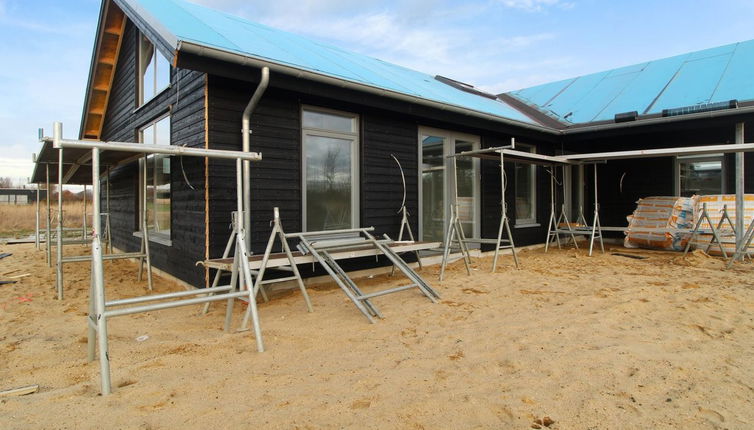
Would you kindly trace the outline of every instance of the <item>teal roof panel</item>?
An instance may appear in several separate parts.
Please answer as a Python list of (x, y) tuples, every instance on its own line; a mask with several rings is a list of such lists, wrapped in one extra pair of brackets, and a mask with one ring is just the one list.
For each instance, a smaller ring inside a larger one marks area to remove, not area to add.
[(282, 65), (376, 88), (458, 107), (499, 117), (532, 124), (537, 123), (501, 100), (495, 100), (460, 90), (437, 80), (431, 75), (419, 72), (371, 57), (351, 52), (294, 34), (262, 25), (231, 15), (181, 0), (122, 0), (139, 6), (133, 9), (149, 15), (145, 21), (160, 24), (154, 29), (168, 32), (170, 37), (163, 38), (177, 42), (185, 41)]
[(754, 69), (754, 40), (746, 41), (592, 74), (509, 92), (509, 95), (566, 124), (587, 123), (597, 121), (612, 120), (616, 114), (635, 110), (640, 114), (652, 114), (661, 113), (663, 109), (668, 109), (733, 100), (748, 101), (754, 100), (754, 81), (752, 73)]

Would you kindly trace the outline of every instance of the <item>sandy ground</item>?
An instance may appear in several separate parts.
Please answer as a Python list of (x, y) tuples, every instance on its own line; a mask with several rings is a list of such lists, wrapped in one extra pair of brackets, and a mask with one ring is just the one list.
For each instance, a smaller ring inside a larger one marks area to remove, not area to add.
[[(0, 399), (0, 429), (56, 428), (358, 428), (414, 429), (537, 428), (537, 421), (549, 416), (551, 429), (684, 428), (754, 429), (754, 267), (747, 263), (722, 272), (722, 261), (696, 253), (685, 259), (674, 253), (613, 249), (649, 257), (640, 261), (608, 254), (589, 257), (579, 250), (521, 252), (522, 270), (514, 270), (507, 256), (497, 274), (489, 274), (490, 259), (475, 260), (473, 276), (466, 275), (460, 262), (454, 264), (444, 282), (437, 282), (438, 267), (425, 268), (422, 273), (442, 295), (442, 302), (434, 305), (414, 290), (375, 299), (386, 318), (371, 326), (338, 289), (322, 288), (310, 290), (316, 312), (307, 314), (300, 293), (286, 293), (259, 307), (267, 352), (257, 354), (251, 332), (226, 334), (222, 330), (224, 305), (217, 304), (203, 317), (196, 306), (116, 318), (109, 323), (114, 395), (99, 396), (99, 364), (86, 362), (86, 301), (88, 265), (66, 265), (67, 297), (62, 303), (53, 298), (54, 272), (32, 245), (13, 245), (1, 249), (14, 255), (0, 261), (0, 279), (29, 272), (17, 284), (0, 287), (0, 390), (39, 383), (39, 393)], [(109, 299), (142, 294), (146, 284), (135, 282), (135, 263), (106, 262)], [(378, 285), (396, 285), (403, 281), (397, 275), (360, 281), (369, 290)], [(157, 292), (182, 288), (157, 277)], [(240, 321), (242, 306), (236, 306), (235, 327)]]

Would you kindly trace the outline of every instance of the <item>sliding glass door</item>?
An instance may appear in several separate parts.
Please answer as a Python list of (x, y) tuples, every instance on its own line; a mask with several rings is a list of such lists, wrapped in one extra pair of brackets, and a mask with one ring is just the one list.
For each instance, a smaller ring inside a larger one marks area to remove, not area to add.
[[(446, 131), (421, 127), (419, 131), (420, 167), (420, 239), (426, 241), (442, 241), (448, 226), (451, 205), (454, 198), (453, 184), (456, 179), (453, 173), (453, 160), (446, 157), (452, 154), (479, 148), (479, 137)], [(457, 158), (458, 197), (457, 201), (459, 215), (466, 237), (479, 237), (479, 160), (466, 157)]]

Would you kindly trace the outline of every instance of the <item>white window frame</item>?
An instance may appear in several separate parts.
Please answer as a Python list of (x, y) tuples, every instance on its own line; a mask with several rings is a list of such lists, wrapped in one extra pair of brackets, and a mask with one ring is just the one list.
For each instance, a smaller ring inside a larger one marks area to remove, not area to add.
[(681, 196), (681, 181), (680, 174), (681, 170), (680, 166), (682, 162), (694, 162), (717, 161), (721, 162), (721, 188), (720, 193), (724, 195), (727, 191), (726, 176), (726, 169), (725, 154), (719, 153), (721, 154), (702, 155), (674, 156), (674, 192), (676, 196)]
[[(537, 165), (529, 165), (530, 173), (531, 178), (531, 186), (529, 191), (531, 198), (531, 202), (533, 218), (525, 218), (519, 219), (517, 215), (514, 212), (515, 223), (515, 227), (524, 227), (539, 226), (537, 218), (538, 211), (537, 198)], [(523, 144), (516, 142), (516, 150), (521, 150), (535, 154), (537, 153), (537, 149), (535, 145), (527, 144)], [(517, 187), (515, 180), (515, 170), (517, 165), (514, 169), (514, 187)], [(516, 199), (516, 189), (514, 188), (514, 199)], [(515, 206), (513, 210), (518, 210)]]
[[(142, 237), (141, 226), (144, 225), (144, 212), (142, 206), (144, 199), (144, 182), (146, 179), (146, 169), (144, 157), (139, 157), (138, 198), (137, 206), (139, 226), (133, 235), (137, 237)], [(149, 238), (150, 242), (156, 242), (168, 246), (172, 246), (172, 238), (173, 214), (172, 205), (173, 197), (171, 183), (171, 223), (170, 236), (153, 230), (149, 230)], [(146, 144), (143, 140), (143, 134), (144, 130), (171, 116), (170, 112), (168, 112), (150, 121), (139, 128), (137, 134), (139, 143)], [(173, 145), (171, 140), (167, 145)], [(172, 122), (171, 124), (171, 137), (172, 135)], [(172, 163), (171, 170), (172, 172)]]
[[(444, 174), (443, 195), (444, 207), (443, 232), (447, 231), (450, 214), (450, 202), (453, 183), (456, 175), (450, 175), (452, 159), (446, 157), (455, 153), (456, 141), (471, 142), (473, 150), (480, 149), (481, 141), (480, 136), (424, 126), (419, 126), (417, 132), (417, 144), (418, 148), (417, 167), (418, 177), (417, 181), (418, 187), (418, 239), (424, 241), (423, 211), (423, 201), (422, 164), (423, 156), (422, 135), (429, 135), (444, 138), (443, 147), (443, 155), (445, 162), (442, 168)], [(475, 172), (473, 184), (473, 235), (477, 238), (481, 236), (481, 198), (480, 183), (481, 177), (480, 160), (475, 157), (471, 157)], [(478, 247), (478, 244), (472, 244), (471, 247)]]
[[(156, 45), (149, 40), (143, 33), (138, 33), (137, 50), (137, 99), (137, 109), (147, 104), (156, 97), (171, 86), (171, 77), (170, 75), (172, 67), (169, 60), (157, 49)], [(144, 99), (144, 88), (146, 84), (142, 71), (144, 70), (145, 66), (143, 62), (142, 49), (142, 39), (146, 39), (146, 41), (152, 45), (155, 70), (151, 84), (154, 89), (154, 94), (148, 99)], [(157, 55), (162, 56), (168, 65), (167, 76), (167, 83), (164, 87), (160, 88), (157, 87), (158, 77), (161, 72), (158, 67)]]
[[(312, 136), (347, 140), (351, 141), (351, 228), (358, 228), (360, 224), (360, 172), (359, 168), (360, 152), (360, 118), (358, 114), (310, 105), (301, 105), (300, 109), (301, 129), (301, 168), (302, 212), (302, 231), (308, 231), (307, 220), (307, 172), (306, 161), (307, 157), (305, 140), (307, 136)], [(350, 118), (352, 122), (352, 132), (335, 131), (304, 126), (304, 111), (335, 115)]]

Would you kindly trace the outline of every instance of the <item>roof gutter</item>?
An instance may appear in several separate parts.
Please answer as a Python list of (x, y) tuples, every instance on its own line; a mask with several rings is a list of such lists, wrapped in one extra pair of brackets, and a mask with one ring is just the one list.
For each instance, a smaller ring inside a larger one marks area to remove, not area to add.
[(676, 122), (715, 118), (736, 115), (740, 115), (754, 113), (754, 106), (746, 106), (737, 108), (682, 115), (667, 117), (661, 117), (635, 120), (631, 122), (613, 123), (589, 126), (577, 127), (561, 130), (561, 134), (568, 135), (616, 129), (624, 129)]
[(222, 50), (190, 42), (179, 40), (176, 51), (226, 62), (257, 68), (268, 67), (271, 71), (284, 74), (298, 78), (310, 80), (342, 88), (349, 89), (395, 99), (432, 108), (467, 116), (472, 116), (483, 119), (549, 134), (556, 135), (560, 133), (556, 129), (506, 118), (449, 104), (434, 101), (372, 86), (353, 82), (272, 62), (254, 57)]

